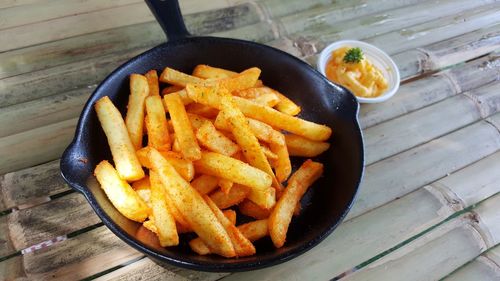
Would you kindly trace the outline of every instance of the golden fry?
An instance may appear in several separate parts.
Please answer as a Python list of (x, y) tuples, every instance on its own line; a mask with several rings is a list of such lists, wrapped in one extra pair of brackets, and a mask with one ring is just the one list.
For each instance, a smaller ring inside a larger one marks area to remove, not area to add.
[(201, 64), (196, 66), (193, 72), (193, 76), (195, 76), (204, 79), (223, 79), (232, 77), (237, 75), (239, 73), (231, 71), (225, 69), (213, 67), (206, 65)]
[(249, 200), (245, 200), (238, 204), (239, 211), (244, 215), (252, 217), (256, 219), (266, 219), (270, 216), (271, 209), (266, 209), (261, 207)]
[[(236, 224), (236, 217), (237, 215), (235, 211), (230, 209), (222, 211), (224, 216), (234, 225)], [(178, 233), (186, 233), (193, 232), (193, 231), (189, 225), (187, 226), (178, 225), (177, 228)]]
[(136, 151), (142, 147), (142, 142), (144, 127), (144, 108), (145, 100), (149, 94), (149, 89), (148, 82), (147, 78), (141, 75), (137, 74), (131, 74), (130, 77), (130, 93), (125, 121), (132, 143)]
[(249, 100), (258, 104), (265, 105), (263, 106), (273, 107), (279, 103), (281, 101), (280, 100), (277, 95), (276, 95), (272, 93), (266, 93), (254, 98), (249, 98)]
[(289, 115), (294, 116), (300, 113), (301, 109), (301, 107), (297, 105), (292, 101), (289, 99), (284, 95), (276, 91), (275, 92), (275, 93), (278, 97), (280, 101), (279, 101), (277, 105), (275, 106), (277, 110), (285, 114)]
[(151, 216), (156, 227), (156, 233), (158, 236), (161, 246), (165, 247), (170, 246), (174, 246), (179, 244), (179, 238), (177, 232), (176, 225), (174, 217), (169, 209), (167, 205), (167, 195), (165, 194), (165, 190), (157, 174), (153, 171), (150, 172), (151, 180), (151, 198), (152, 212)]
[(171, 149), (171, 142), (168, 130), (168, 127), (165, 113), (161, 97), (158, 95), (148, 97), (145, 102), (147, 115), (146, 118), (146, 125), (148, 137), (148, 145), (161, 151), (166, 151)]
[(254, 67), (242, 72), (234, 76), (229, 78), (216, 81), (219, 86), (227, 89), (230, 94), (232, 91), (241, 90), (253, 87), (256, 83), (261, 72), (260, 68)]
[(178, 94), (173, 93), (168, 95), (164, 96), (164, 101), (168, 108), (174, 129), (176, 138), (179, 143), (180, 148), (184, 158), (188, 160), (195, 160), (200, 159), (201, 155), (201, 150), (198, 144), (184, 106)]
[(210, 197), (220, 209), (225, 209), (237, 204), (243, 201), (248, 195), (250, 191), (249, 187), (237, 184), (233, 184), (233, 185), (227, 194), (221, 190), (218, 190), (212, 193)]
[(151, 196), (150, 181), (149, 176), (145, 176), (145, 177), (137, 181), (134, 181), (131, 186), (134, 190), (145, 203), (151, 208), (151, 199), (150, 201)]
[(227, 179), (226, 179), (220, 178), (222, 179), (219, 179), (218, 185), (223, 193), (228, 194), (233, 186), (234, 184), (233, 182)]
[(207, 121), (200, 127), (199, 127), (196, 133), (196, 137), (199, 143), (211, 151), (219, 153), (225, 155), (230, 156), (236, 153), (240, 150), (240, 147), (230, 139), (216, 129), (212, 123)]
[(278, 248), (282, 247), (285, 243), (287, 231), (297, 204), (307, 190), (323, 173), (323, 164), (307, 159), (302, 165), (291, 177), (286, 188), (284, 190), (280, 198), (273, 209), (269, 218), (269, 232), (274, 245)]
[(281, 145), (279, 145), (271, 143), (270, 145), (271, 151), (275, 153), (278, 159), (274, 160), (274, 166), (276, 174), (276, 179), (277, 177), (278, 181), (283, 182), (287, 180), (291, 173), (292, 169), (291, 163), (287, 147), (285, 144)]
[[(193, 179), (195, 172), (194, 166), (192, 161), (187, 160), (183, 159), (181, 155), (175, 152), (171, 151), (160, 151), (163, 157), (169, 161), (169, 162), (176, 170), (185, 180), (190, 181)], [(142, 166), (147, 167), (145, 168), (151, 169), (152, 165), (149, 161), (147, 154), (152, 148), (148, 146), (141, 149), (136, 152), (140, 162)]]
[(290, 134), (286, 134), (285, 139), (286, 143), (290, 156), (311, 157), (315, 157), (319, 155), (329, 149), (330, 144), (326, 142), (321, 142), (313, 141), (296, 135)]
[(159, 85), (157, 71), (155, 70), (149, 70), (145, 75), (146, 79), (147, 78), (149, 89), (149, 96), (159, 96), (160, 94), (159, 89)]
[(150, 209), (146, 204), (125, 180), (121, 179), (117, 172), (109, 162), (103, 159), (96, 167), (94, 173), (101, 187), (111, 202), (119, 212), (129, 219), (139, 222), (143, 222), (150, 214)]
[(199, 176), (191, 182), (191, 186), (197, 190), (200, 194), (207, 194), (211, 192), (217, 188), (220, 179), (214, 176), (204, 174)]
[(186, 107), (186, 111), (190, 113), (194, 114), (207, 118), (212, 119), (216, 117), (219, 112), (217, 109), (203, 104), (197, 103), (192, 103), (187, 106)]
[(95, 108), (97, 115), (107, 139), (118, 174), (122, 179), (130, 181), (138, 180), (144, 177), (144, 172), (136, 155), (134, 147), (130, 139), (129, 134), (124, 121), (118, 109), (114, 106), (109, 97), (106, 96), (96, 101)]
[(178, 92), (184, 89), (184, 87), (178, 86), (169, 86), (165, 88), (162, 91), (162, 95), (164, 95), (169, 94), (174, 92)]
[(162, 82), (171, 84), (177, 86), (184, 87), (188, 84), (198, 84), (203, 85), (206, 83), (204, 79), (202, 79), (184, 73), (173, 69), (168, 67), (167, 66), (161, 74), (159, 80)]

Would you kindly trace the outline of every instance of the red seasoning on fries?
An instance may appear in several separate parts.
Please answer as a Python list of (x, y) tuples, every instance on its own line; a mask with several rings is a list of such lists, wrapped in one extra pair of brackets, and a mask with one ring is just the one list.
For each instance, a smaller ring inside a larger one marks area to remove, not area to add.
[[(141, 233), (156, 245), (171, 247), (181, 244), (179, 233), (194, 232), (198, 237), (188, 242), (191, 250), (200, 255), (216, 254), (228, 258), (249, 256), (257, 253), (253, 241), (269, 236), (277, 248), (284, 246), (291, 219), (299, 214), (301, 197), (323, 173), (323, 164), (308, 159), (293, 173), (290, 157), (316, 157), (330, 148), (328, 141), (333, 130), (325, 125), (308, 121), (296, 116), (302, 108), (281, 93), (267, 86), (259, 78), (261, 70), (255, 67), (238, 72), (206, 65), (197, 65), (191, 75), (168, 67), (159, 74), (156, 70), (130, 75), (130, 94), (125, 119), (107, 96), (96, 101), (95, 108), (113, 157), (113, 165), (105, 159), (96, 166), (95, 175), (103, 190), (117, 210), (127, 218), (142, 224)], [(236, 225), (240, 215), (255, 219), (247, 223)]]

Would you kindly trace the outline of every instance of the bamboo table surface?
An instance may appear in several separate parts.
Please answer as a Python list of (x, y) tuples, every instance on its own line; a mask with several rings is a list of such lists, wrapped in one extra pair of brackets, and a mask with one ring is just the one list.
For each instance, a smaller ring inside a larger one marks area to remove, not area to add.
[(361, 106), (359, 117), (364, 131), (366, 156), (365, 176), (352, 211), (336, 231), (315, 248), (288, 262), (261, 270), (236, 274), (199, 272), (173, 267), (160, 267), (120, 240), (103, 225), (82, 196), (68, 188), (59, 175), (58, 158), (73, 136), (76, 122), (84, 103), (99, 82), (112, 70), (131, 57), (166, 40), (159, 26), (142, 0), (0, 0), (0, 280), (88, 279), (111, 280), (406, 280), (500, 280), (500, 245), (500, 204), (500, 56), (500, 2), (492, 0), (336, 0), (255, 0), (183, 0), (181, 4), (190, 33), (252, 40), (279, 48), (315, 65), (317, 53), (328, 43), (341, 39), (359, 39), (376, 45), (391, 55), (400, 69), (402, 82), (397, 95), (385, 103)]

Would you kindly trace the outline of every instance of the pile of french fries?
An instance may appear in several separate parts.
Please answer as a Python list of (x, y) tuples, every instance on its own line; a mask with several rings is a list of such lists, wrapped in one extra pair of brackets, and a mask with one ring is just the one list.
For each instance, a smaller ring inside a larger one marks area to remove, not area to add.
[[(327, 141), (332, 133), (331, 128), (295, 117), (302, 109), (282, 94), (265, 86), (259, 78), (261, 70), (254, 67), (240, 73), (199, 64), (191, 75), (166, 67), (159, 77), (154, 69), (144, 75), (130, 74), (130, 93), (125, 120), (107, 95), (96, 102), (95, 109), (111, 150), (114, 166), (104, 159), (95, 169), (95, 176), (112, 204), (127, 218), (139, 222), (158, 237), (159, 244), (164, 247), (179, 245), (179, 233), (195, 232), (198, 237), (188, 242), (193, 251), (201, 255), (216, 254), (229, 258), (253, 255), (257, 252), (252, 242), (269, 235), (276, 247), (283, 247), (292, 215), (300, 213), (300, 200), (309, 187), (323, 174), (323, 164), (308, 159), (292, 174), (290, 156), (315, 157), (330, 148)], [(236, 226), (236, 211), (255, 220)]]

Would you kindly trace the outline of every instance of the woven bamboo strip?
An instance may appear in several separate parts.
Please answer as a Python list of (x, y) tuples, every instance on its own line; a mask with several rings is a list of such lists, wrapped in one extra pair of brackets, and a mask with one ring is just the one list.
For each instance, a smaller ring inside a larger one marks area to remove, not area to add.
[(500, 93), (498, 89), (500, 85), (498, 81), (458, 96), (453, 97), (416, 111), (369, 128), (364, 131), (366, 152), (365, 155), (365, 161), (367, 165), (375, 162), (413, 147), (460, 128), (478, 120), (493, 114), (500, 110)]
[[(499, 8), (499, 4), (495, 3), (491, 5), (482, 6), (472, 10), (464, 11), (458, 15), (452, 15), (432, 21), (399, 30), (363, 40), (377, 46), (382, 44), (386, 53), (393, 54), (406, 50), (415, 48), (421, 46), (444, 41), (449, 38), (471, 32), (489, 25), (497, 23), (500, 16)], [(497, 37), (500, 31), (498, 26), (494, 29), (490, 29), (489, 32), (494, 32)], [(472, 37), (481, 38), (483, 35), (476, 33), (464, 38)], [(394, 44), (388, 44), (385, 42), (398, 42)], [(480, 45), (475, 48), (483, 47)], [(495, 49), (491, 49), (487, 53)], [(457, 52), (459, 56), (461, 52)], [(497, 44), (500, 39), (497, 39)]]
[(6, 137), (0, 138), (0, 173), (6, 173), (53, 160), (58, 158), (63, 150), (71, 141), (77, 121), (77, 118), (64, 121)]
[[(440, 279), (500, 241), (500, 213), (497, 208), (500, 203), (500, 194), (488, 199), (482, 203), (469, 214), (453, 220), (443, 225), (364, 268), (341, 280), (367, 280), (368, 276), (372, 280), (396, 280), (395, 277), (404, 275), (407, 280), (436, 280)], [(410, 271), (413, 274), (404, 274)]]
[[(491, 281), (495, 281), (500, 279), (500, 266), (486, 256), (487, 252), (474, 260), (468, 264), (454, 272), (442, 280), (447, 281), (463, 281), (476, 280)], [(498, 245), (495, 249), (500, 248)]]
[(32, 205), (38, 202), (43, 202), (48, 201), (48, 197), (68, 190), (67, 186), (60, 175), (59, 164), (59, 160), (55, 160), (41, 165), (10, 173), (0, 176), (0, 192), (2, 201), (0, 201), (1, 210), (3, 210), (24, 205)]
[(84, 88), (65, 93), (46, 97), (4, 108), (0, 112), (0, 137), (2, 137), (18, 133), (64, 120), (77, 117), (81, 111), (93, 88)]
[(119, 280), (154, 280), (177, 281), (199, 280), (212, 281), (218, 280), (229, 273), (206, 273), (198, 271), (184, 270), (171, 266), (164, 267), (157, 264), (148, 258), (143, 258), (143, 259), (127, 265), (119, 269), (95, 279), (96, 281)]
[(429, 76), (402, 85), (395, 96), (389, 100), (381, 104), (362, 104), (360, 111), (360, 118), (362, 127), (366, 128), (405, 114), (455, 95), (463, 91), (467, 91), (498, 80), (500, 76), (500, 56), (493, 55), (488, 57), (481, 58), (439, 73), (437, 75)]

